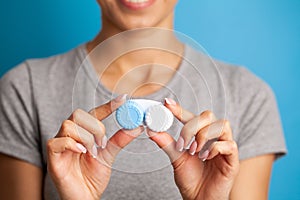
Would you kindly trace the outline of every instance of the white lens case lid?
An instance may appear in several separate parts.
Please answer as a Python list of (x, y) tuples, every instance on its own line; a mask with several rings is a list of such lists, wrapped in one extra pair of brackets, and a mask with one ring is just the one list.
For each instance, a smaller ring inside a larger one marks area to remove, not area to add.
[(150, 130), (157, 132), (163, 132), (167, 130), (172, 126), (174, 117), (170, 110), (167, 109), (164, 105), (160, 104), (156, 105), (155, 105), (148, 108), (145, 114), (145, 123)]

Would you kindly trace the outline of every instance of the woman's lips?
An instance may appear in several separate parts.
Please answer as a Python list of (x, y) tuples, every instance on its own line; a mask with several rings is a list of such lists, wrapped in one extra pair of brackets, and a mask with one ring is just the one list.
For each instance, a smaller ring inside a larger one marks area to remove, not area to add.
[(122, 5), (129, 9), (134, 10), (139, 10), (144, 9), (151, 6), (154, 2), (156, 0), (121, 0), (119, 1), (123, 4)]

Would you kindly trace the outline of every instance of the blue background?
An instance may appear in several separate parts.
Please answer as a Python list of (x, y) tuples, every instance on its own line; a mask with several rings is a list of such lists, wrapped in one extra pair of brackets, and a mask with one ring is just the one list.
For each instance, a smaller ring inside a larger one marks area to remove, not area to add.
[[(299, 113), (300, 109), (299, 91), (300, 81), (300, 0), (294, 0), (211, 0), (207, 1), (195, 0), (180, 0), (176, 10), (176, 30), (183, 32), (199, 42), (214, 57), (229, 62), (244, 65), (268, 82), (275, 92), (282, 118), (289, 154), (275, 163), (270, 190), (270, 199), (300, 199), (300, 167), (298, 166), (300, 158), (298, 128), (300, 121)], [(47, 0), (42, 1), (32, 0), (20, 0), (8, 1), (0, 0), (0, 76), (12, 67), (28, 58), (48, 56), (66, 51), (94, 37), (100, 27), (100, 15), (96, 0), (83, 1), (75, 0)]]

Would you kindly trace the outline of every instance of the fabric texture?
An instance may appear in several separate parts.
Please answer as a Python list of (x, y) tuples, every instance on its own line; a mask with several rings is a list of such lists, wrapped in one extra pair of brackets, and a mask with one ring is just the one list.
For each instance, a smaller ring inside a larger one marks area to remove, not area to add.
[[(20, 159), (42, 168), (45, 172), (44, 199), (60, 199), (46, 169), (46, 141), (57, 134), (63, 120), (68, 118), (75, 109), (80, 108), (87, 111), (114, 98), (118, 94), (113, 94), (100, 83), (93, 67), (87, 58), (87, 52), (84, 44), (66, 53), (43, 59), (34, 59), (28, 60), (11, 70), (2, 77), (0, 81), (0, 152)], [(274, 95), (269, 86), (246, 69), (214, 60), (186, 45), (183, 60), (177, 72), (165, 87), (154, 93), (143, 98), (161, 101), (166, 97), (172, 98), (179, 102), (186, 109), (198, 114), (206, 110), (212, 110), (218, 118), (224, 118), (229, 120), (233, 130), (233, 134), (239, 148), (239, 156), (241, 160), (265, 154), (274, 153), (277, 157), (286, 153), (286, 148), (279, 115)], [(102, 199), (181, 199), (180, 194), (173, 179), (173, 169), (165, 153), (143, 134), (126, 147), (118, 156), (114, 165), (111, 179)], [(106, 127), (108, 137), (114, 134), (119, 128), (113, 115), (102, 121)], [(177, 139), (180, 133), (182, 124), (176, 120), (168, 132)]]

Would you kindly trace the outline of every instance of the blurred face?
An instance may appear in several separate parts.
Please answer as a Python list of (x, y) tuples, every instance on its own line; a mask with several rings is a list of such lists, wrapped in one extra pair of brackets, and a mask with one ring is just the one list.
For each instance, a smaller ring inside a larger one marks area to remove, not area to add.
[(102, 10), (102, 14), (103, 28), (106, 26), (113, 26), (118, 29), (123, 31), (131, 29), (149, 27), (156, 27), (173, 28), (173, 18), (174, 8), (178, 0), (97, 0), (100, 5)]

